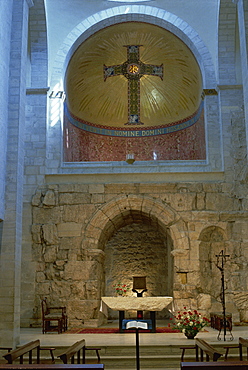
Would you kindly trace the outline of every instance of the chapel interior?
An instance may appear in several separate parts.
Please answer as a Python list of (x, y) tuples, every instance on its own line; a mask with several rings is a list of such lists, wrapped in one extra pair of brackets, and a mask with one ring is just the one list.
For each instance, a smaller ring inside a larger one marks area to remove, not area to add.
[(0, 97), (0, 330), (0, 345), (19, 345), (21, 328), (42, 328), (42, 299), (54, 306), (65, 306), (68, 328), (98, 327), (110, 320), (118, 320), (118, 311), (108, 308), (107, 314), (101, 311), (102, 297), (116, 297), (119, 283), (125, 287), (125, 296), (133, 297), (133, 277), (147, 277), (143, 297), (173, 297), (171, 305), (157, 313), (157, 319), (169, 319), (172, 313), (185, 307), (200, 310), (207, 317), (224, 307), (218, 256), (223, 256), (225, 275), (225, 307), (235, 323), (248, 324), (248, 168), (247, 164), (248, 138), (248, 1), (239, 0), (6, 0), (0, 6)]

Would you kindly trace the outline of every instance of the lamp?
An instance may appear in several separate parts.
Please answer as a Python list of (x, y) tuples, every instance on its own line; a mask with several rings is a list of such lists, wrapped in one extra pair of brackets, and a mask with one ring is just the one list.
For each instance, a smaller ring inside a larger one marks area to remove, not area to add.
[(127, 154), (126, 157), (126, 162), (129, 164), (133, 164), (135, 161), (134, 154)]

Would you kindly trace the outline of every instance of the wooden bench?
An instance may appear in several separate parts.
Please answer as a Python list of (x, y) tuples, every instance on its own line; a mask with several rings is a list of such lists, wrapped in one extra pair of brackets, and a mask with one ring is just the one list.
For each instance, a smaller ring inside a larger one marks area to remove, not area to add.
[(234, 348), (238, 348), (239, 350), (239, 358), (241, 362), (243, 359), (243, 347), (247, 348), (246, 349), (246, 356), (248, 361), (248, 339), (247, 339), (240, 337), (239, 336), (239, 341), (238, 345), (228, 345), (223, 347), (226, 349), (225, 358), (227, 360), (229, 352), (230, 349)]
[(206, 361), (208, 362), (209, 360), (213, 361), (217, 361), (219, 357), (221, 357), (223, 354), (217, 351), (209, 344), (205, 341), (206, 340), (196, 338), (195, 341), (195, 345), (193, 346), (188, 346), (180, 347), (181, 350), (182, 348), (181, 362), (185, 361), (184, 360), (185, 351), (188, 349), (195, 349), (195, 358), (198, 363), (199, 359), (199, 348), (200, 350), (200, 361), (204, 362), (204, 353), (206, 356)]
[(93, 370), (104, 369), (104, 364), (13, 364), (0, 364), (0, 370), (44, 370), (75, 370)]
[(223, 370), (248, 370), (248, 361), (238, 361), (226, 362), (220, 361), (218, 362), (185, 362), (181, 363), (181, 370), (197, 370), (195, 369), (212, 370), (216, 369)]
[(215, 348), (213, 347), (205, 341), (206, 340), (196, 338), (195, 340), (196, 350), (196, 361), (199, 361), (199, 348), (200, 350), (200, 361), (204, 361), (204, 355), (205, 353), (207, 363), (209, 360), (216, 362), (223, 354), (215, 350)]
[(99, 351), (102, 348), (92, 348), (86, 347), (85, 341), (84, 339), (75, 343), (71, 346), (64, 352), (57, 356), (63, 361), (64, 365), (69, 363), (69, 361), (73, 364), (75, 360), (75, 355), (77, 358), (77, 363), (80, 364), (80, 354), (82, 350), (82, 363), (85, 364), (86, 362), (86, 351), (88, 350), (92, 350), (96, 351), (97, 359), (98, 359), (98, 363), (100, 362), (100, 358)]
[(33, 351), (36, 351), (36, 363), (39, 364), (40, 362), (40, 351), (42, 350), (46, 350), (50, 351), (51, 358), (51, 362), (54, 363), (54, 358), (53, 351), (55, 348), (40, 347), (40, 340), (37, 340), (30, 342), (14, 350), (12, 350), (2, 356), (7, 360), (8, 364), (13, 364), (18, 358), (20, 364), (23, 364), (24, 358), (25, 355), (28, 354), (28, 363), (32, 365), (33, 359)]

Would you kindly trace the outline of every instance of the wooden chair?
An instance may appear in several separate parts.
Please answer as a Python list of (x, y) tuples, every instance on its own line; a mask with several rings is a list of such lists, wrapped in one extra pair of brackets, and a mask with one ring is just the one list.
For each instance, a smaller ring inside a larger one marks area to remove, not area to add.
[[(66, 307), (62, 307), (48, 306), (47, 302), (47, 298), (42, 299), (42, 330), (43, 334), (49, 332), (54, 331), (58, 331), (58, 333), (62, 333), (62, 332), (67, 330), (67, 320)], [(55, 326), (51, 324), (56, 323)]]

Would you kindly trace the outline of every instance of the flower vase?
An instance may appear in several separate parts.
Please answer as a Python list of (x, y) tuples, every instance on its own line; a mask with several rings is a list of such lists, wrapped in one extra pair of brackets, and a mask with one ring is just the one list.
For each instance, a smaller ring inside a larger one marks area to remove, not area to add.
[(197, 334), (197, 332), (193, 333), (190, 333), (186, 332), (184, 333), (188, 340), (189, 339), (194, 339)]

